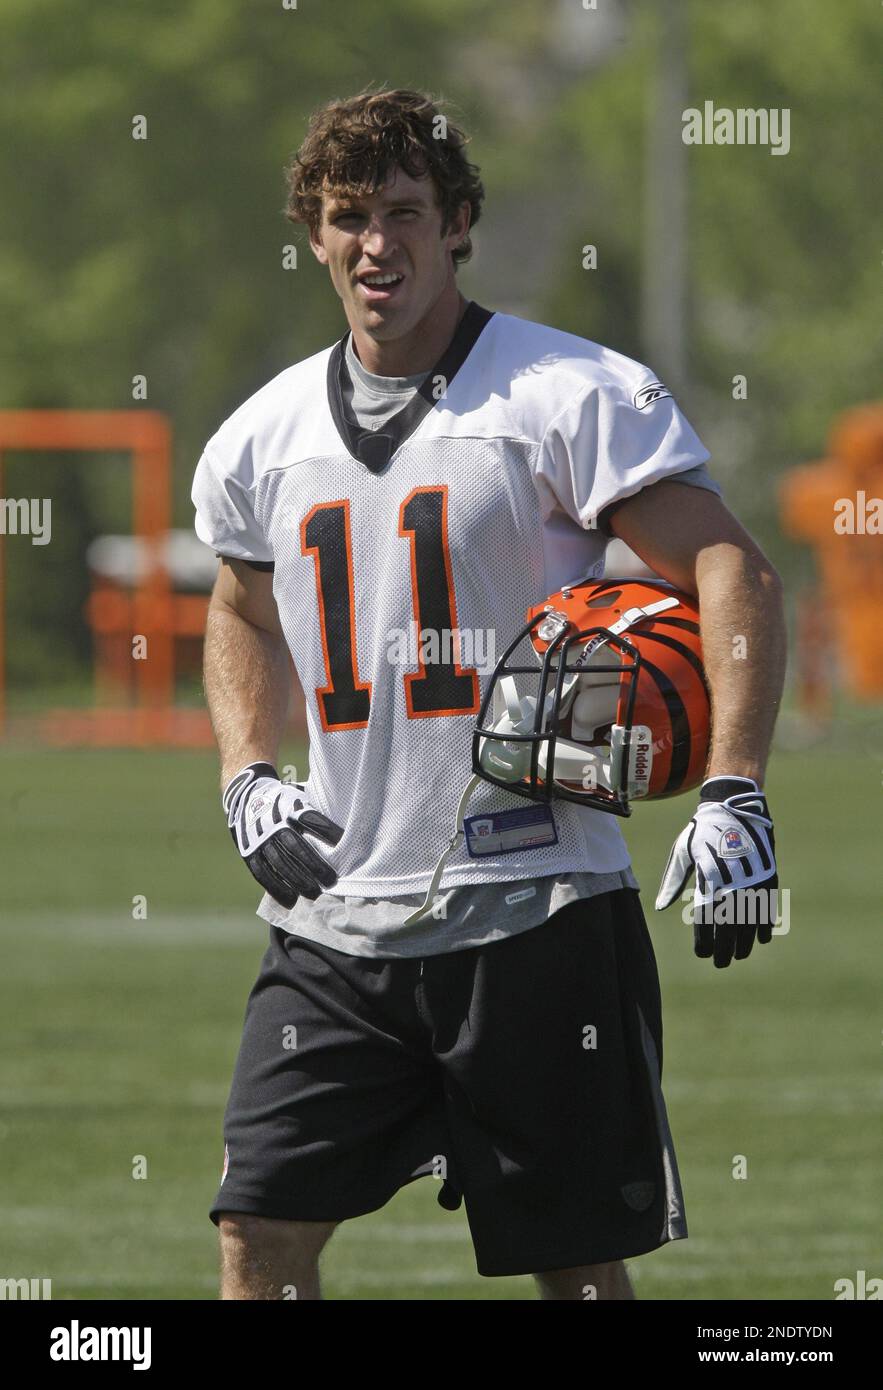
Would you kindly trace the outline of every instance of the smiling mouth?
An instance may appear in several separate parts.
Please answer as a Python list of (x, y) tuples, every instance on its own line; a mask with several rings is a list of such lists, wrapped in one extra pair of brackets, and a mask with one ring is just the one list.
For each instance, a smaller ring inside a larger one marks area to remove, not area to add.
[(363, 277), (359, 280), (359, 285), (362, 291), (368, 298), (385, 297), (394, 291), (404, 281), (404, 276), (397, 273), (379, 273), (375, 275)]

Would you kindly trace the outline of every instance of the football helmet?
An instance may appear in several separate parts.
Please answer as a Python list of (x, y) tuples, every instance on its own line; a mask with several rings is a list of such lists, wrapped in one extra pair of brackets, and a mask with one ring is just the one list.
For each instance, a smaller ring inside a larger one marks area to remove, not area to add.
[[(664, 798), (692, 789), (702, 782), (708, 758), (711, 720), (710, 698), (703, 665), (697, 600), (662, 579), (607, 579), (574, 582), (528, 610), (526, 624), (497, 663), (484, 698), (473, 737), (473, 772), (519, 796), (543, 802), (558, 797), (621, 816), (629, 816), (633, 800)], [(512, 664), (523, 642), (530, 664)]]

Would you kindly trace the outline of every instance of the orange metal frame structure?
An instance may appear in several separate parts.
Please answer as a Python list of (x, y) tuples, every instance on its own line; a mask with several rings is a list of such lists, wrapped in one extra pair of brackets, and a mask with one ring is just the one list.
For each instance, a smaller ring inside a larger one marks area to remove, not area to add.
[[(131, 595), (109, 612), (100, 590), (94, 593), (87, 612), (99, 650), (102, 635), (126, 631), (146, 637), (146, 659), (133, 661), (134, 701), (124, 708), (102, 705), (85, 711), (55, 710), (43, 718), (40, 732), (51, 742), (111, 745), (204, 745), (212, 740), (204, 711), (174, 708), (174, 647), (176, 632), (193, 636), (193, 596), (175, 596), (159, 550), (171, 520), (171, 429), (165, 416), (147, 411), (32, 410), (28, 411), (0, 411), (0, 497), (3, 493), (3, 451), (50, 450), (127, 451), (132, 457), (132, 533), (143, 542), (150, 561)], [(6, 641), (5, 624), (4, 537), (0, 532), (0, 737), (7, 731), (5, 664)], [(101, 688), (100, 664), (95, 667), (98, 692)], [(178, 611), (182, 604), (189, 604), (185, 615)]]

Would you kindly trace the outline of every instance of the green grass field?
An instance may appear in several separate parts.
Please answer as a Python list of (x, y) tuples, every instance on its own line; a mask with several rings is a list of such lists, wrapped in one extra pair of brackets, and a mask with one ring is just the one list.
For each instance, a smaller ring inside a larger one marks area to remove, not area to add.
[[(206, 1213), (220, 1175), (222, 1115), (248, 990), (257, 971), (269, 928), (253, 915), (257, 897), (230, 844), (218, 808), (214, 757), (204, 754), (11, 750), (0, 752), (0, 835), (3, 845), (0, 1079), (0, 1277), (52, 1278), (53, 1298), (208, 1299), (216, 1296), (216, 1238)], [(627, 828), (660, 965), (665, 1013), (664, 1085), (686, 1196), (691, 1238), (630, 1263), (638, 1297), (649, 1299), (832, 1299), (837, 1278), (881, 1274), (878, 1125), (880, 1090), (881, 758), (849, 749), (777, 754), (767, 785), (777, 824), (782, 885), (790, 890), (790, 932), (724, 972), (696, 959), (678, 908), (656, 915), (651, 904), (669, 844), (691, 809), (690, 798), (638, 809)], [(483, 1279), (476, 1274), (465, 1216), (440, 1210), (433, 1180), (406, 1187), (384, 1210), (340, 1227), (324, 1256), (324, 1294), (337, 1299), (535, 1299), (531, 1279)], [(747, 1157), (747, 1181), (731, 1176), (736, 1155)], [(147, 898), (146, 920), (132, 917), (136, 894)], [(146, 1159), (146, 1180), (131, 1176), (138, 1155)]]

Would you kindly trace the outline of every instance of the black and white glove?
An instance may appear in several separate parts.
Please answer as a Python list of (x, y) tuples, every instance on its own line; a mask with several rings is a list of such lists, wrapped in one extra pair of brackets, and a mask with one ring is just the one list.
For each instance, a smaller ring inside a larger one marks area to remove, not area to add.
[(756, 935), (760, 943), (769, 943), (776, 918), (777, 878), (773, 824), (765, 797), (753, 779), (742, 777), (715, 777), (702, 784), (699, 808), (672, 848), (654, 907), (663, 911), (682, 894), (695, 868), (696, 880), (693, 902), (694, 943), (697, 957), (713, 957), (718, 968), (749, 956)]
[(344, 834), (343, 830), (304, 800), (304, 784), (288, 784), (279, 780), (275, 769), (270, 763), (258, 762), (245, 767), (232, 778), (224, 790), (222, 800), (228, 824), (240, 854), (254, 877), (281, 906), (289, 910), (301, 895), (312, 900), (337, 883), (337, 874), (306, 838), (307, 833), (334, 847)]

